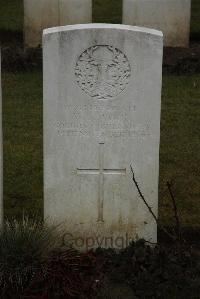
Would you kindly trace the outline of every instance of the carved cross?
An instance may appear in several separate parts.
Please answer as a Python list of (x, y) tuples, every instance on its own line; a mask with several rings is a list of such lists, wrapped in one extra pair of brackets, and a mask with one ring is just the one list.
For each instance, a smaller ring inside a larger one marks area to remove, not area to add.
[(126, 173), (126, 169), (117, 169), (105, 168), (104, 165), (104, 143), (100, 143), (99, 146), (99, 168), (97, 169), (82, 169), (78, 168), (77, 171), (78, 174), (84, 175), (97, 175), (99, 176), (98, 187), (98, 217), (97, 222), (104, 222), (103, 215), (104, 195), (104, 176), (107, 175), (125, 175)]

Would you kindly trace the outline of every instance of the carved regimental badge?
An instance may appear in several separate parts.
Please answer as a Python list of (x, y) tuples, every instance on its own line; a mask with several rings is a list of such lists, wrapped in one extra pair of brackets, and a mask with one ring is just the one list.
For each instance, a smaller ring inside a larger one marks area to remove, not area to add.
[(83, 90), (94, 99), (103, 100), (111, 99), (115, 97), (124, 90), (129, 82), (131, 71), (130, 65), (128, 60), (126, 56), (118, 49), (108, 45), (98, 45), (89, 48), (82, 53), (79, 58), (76, 64), (75, 70), (75, 74), (77, 79), (78, 84), (81, 88)]

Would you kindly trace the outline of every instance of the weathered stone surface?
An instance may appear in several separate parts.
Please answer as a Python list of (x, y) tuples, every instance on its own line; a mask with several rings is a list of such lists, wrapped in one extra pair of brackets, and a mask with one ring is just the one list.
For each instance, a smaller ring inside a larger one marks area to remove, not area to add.
[(41, 45), (42, 41), (42, 31), (47, 28), (64, 25), (82, 23), (88, 23), (92, 22), (92, 0), (24, 0), (24, 31), (25, 47), (37, 47)]
[(122, 25), (90, 24), (54, 28), (45, 30), (43, 40), (44, 66), (44, 193), (45, 199), (44, 210), (45, 218), (64, 224), (67, 232), (65, 240), (71, 242), (75, 246), (81, 249), (92, 247), (123, 247), (127, 245), (129, 238), (143, 237), (155, 243), (157, 235), (155, 222), (140, 198), (132, 180), (130, 165), (132, 165), (139, 185), (153, 211), (157, 214), (158, 196), (159, 150), (162, 61), (162, 33), (154, 30)]
[(3, 221), (3, 140), (2, 123), (2, 95), (1, 78), (1, 49), (0, 52), (0, 226), (2, 225)]
[(42, 41), (42, 30), (46, 28), (57, 26), (59, 25), (59, 7), (58, 5), (59, 1), (51, 0), (24, 0), (24, 32), (25, 46), (28, 47), (37, 47), (41, 45)]
[(92, 21), (92, 0), (59, 0), (60, 2), (60, 25), (76, 24), (91, 23)]
[(164, 45), (172, 47), (187, 47), (189, 44), (190, 27), (191, 5), (191, 0), (123, 0), (123, 24), (133, 25), (140, 26), (157, 29), (162, 31), (164, 36)]

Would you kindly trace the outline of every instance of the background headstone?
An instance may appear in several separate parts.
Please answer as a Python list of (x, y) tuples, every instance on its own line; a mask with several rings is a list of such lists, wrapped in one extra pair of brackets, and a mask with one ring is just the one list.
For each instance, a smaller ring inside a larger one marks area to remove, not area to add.
[(127, 247), (129, 238), (142, 237), (155, 243), (157, 237), (156, 224), (148, 210), (140, 198), (132, 181), (130, 165), (132, 165), (137, 179), (142, 191), (153, 210), (157, 215), (158, 196), (159, 148), (161, 92), (163, 39), (162, 32), (129, 26), (102, 24), (89, 24), (54, 28), (45, 30), (43, 39), (44, 83), (44, 194), (45, 198), (44, 209), (45, 218), (51, 219), (55, 222), (64, 224), (68, 233), (65, 237), (81, 250), (90, 247)]
[(123, 0), (123, 24), (141, 26), (157, 29), (162, 31), (164, 36), (164, 45), (170, 47), (187, 47), (189, 44), (190, 27), (191, 5), (191, 0)]
[(2, 123), (2, 95), (1, 78), (1, 49), (0, 51), (0, 227), (3, 223), (3, 140)]
[(76, 24), (91, 23), (92, 21), (92, 0), (59, 0), (60, 2), (60, 25)]
[(46, 28), (71, 24), (88, 23), (92, 22), (92, 0), (24, 0), (24, 31), (25, 47), (38, 47), (42, 42), (42, 31)]

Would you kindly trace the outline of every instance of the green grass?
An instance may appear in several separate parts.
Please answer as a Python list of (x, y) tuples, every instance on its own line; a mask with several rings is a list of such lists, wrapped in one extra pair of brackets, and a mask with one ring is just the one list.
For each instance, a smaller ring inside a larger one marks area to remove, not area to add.
[[(31, 73), (19, 73), (15, 74), (7, 73), (3, 74), (3, 103), (4, 149), (4, 198), (6, 213), (7, 216), (15, 215), (19, 217), (24, 213), (42, 215), (43, 197), (42, 189), (43, 184), (42, 163), (42, 76), (39, 71)], [(167, 180), (175, 182), (173, 188), (178, 201), (178, 205), (182, 216), (183, 224), (187, 226), (200, 227), (200, 188), (199, 179), (200, 151), (199, 132), (200, 122), (199, 118), (200, 110), (200, 75), (193, 76), (165, 76), (163, 80), (162, 112), (161, 135), (160, 166), (160, 217), (163, 223), (170, 225), (172, 222), (172, 212), (170, 199), (166, 189), (166, 184)]]
[(3, 118), (4, 140), (4, 199), (6, 215), (10, 216), (12, 215), (21, 216), (25, 213), (42, 215), (42, 126), (42, 75), (38, 72), (29, 73), (3, 74)]
[(32, 278), (38, 270), (40, 270), (45, 260), (47, 260), (52, 253), (61, 243), (61, 237), (56, 226), (51, 225), (47, 226), (40, 221), (26, 218), (19, 222), (15, 221), (5, 222), (3, 230), (0, 230), (0, 267), (1, 271), (0, 288), (0, 298), (22, 298), (21, 294), (26, 290), (29, 285)]
[(122, 23), (122, 0), (93, 0), (93, 20), (94, 22), (105, 23), (115, 23), (119, 24)]
[(13, 31), (23, 31), (23, 0), (0, 0), (0, 30)]
[(199, 140), (200, 114), (200, 75), (195, 75), (191, 76), (170, 76), (164, 77), (163, 84), (162, 109), (161, 136), (160, 163), (160, 215), (163, 222), (167, 224), (171, 224), (171, 206), (169, 197), (166, 186), (166, 181), (172, 181), (174, 185), (173, 187), (183, 221), (185, 226), (200, 226), (200, 206), (199, 202), (200, 198), (199, 170), (200, 160), (200, 144)]
[(192, 0), (192, 4), (191, 17), (191, 35), (195, 36), (200, 35), (200, 0)]
[[(2, 30), (19, 31), (23, 31), (23, 0), (0, 0), (0, 31)], [(122, 15), (122, 0), (93, 0), (93, 22), (104, 22), (117, 23), (121, 23)], [(192, 0), (192, 11), (191, 30), (192, 34), (200, 33), (200, 0)]]

